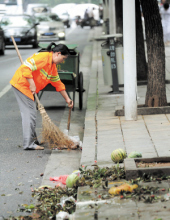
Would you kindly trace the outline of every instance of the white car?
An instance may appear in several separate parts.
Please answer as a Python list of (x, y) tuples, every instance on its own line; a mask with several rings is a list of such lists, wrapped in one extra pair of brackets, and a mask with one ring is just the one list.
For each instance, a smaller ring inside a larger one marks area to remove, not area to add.
[(56, 14), (52, 13), (46, 13), (42, 14), (36, 13), (38, 14), (34, 14), (36, 20), (39, 24), (37, 27), (37, 31), (38, 39), (39, 41), (48, 40), (54, 40), (58, 39), (61, 40), (65, 40), (65, 30), (63, 22), (61, 20)]

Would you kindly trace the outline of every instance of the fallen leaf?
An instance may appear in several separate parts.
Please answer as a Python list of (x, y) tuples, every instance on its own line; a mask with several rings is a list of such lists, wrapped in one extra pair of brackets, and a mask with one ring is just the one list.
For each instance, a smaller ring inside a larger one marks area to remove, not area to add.
[[(23, 185), (21, 181), (18, 185), (19, 186)], [(18, 176), (18, 178), (19, 178), (19, 177)]]
[(40, 219), (41, 216), (38, 214), (34, 213), (31, 215), (32, 219)]

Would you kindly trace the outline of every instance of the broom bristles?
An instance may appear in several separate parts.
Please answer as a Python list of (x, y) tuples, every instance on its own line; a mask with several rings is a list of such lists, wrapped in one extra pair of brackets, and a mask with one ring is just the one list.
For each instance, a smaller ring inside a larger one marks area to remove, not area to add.
[(43, 106), (41, 105), (38, 106), (41, 115), (42, 117), (42, 141), (49, 144), (50, 148), (53, 148), (57, 146), (57, 148), (64, 149), (68, 148), (70, 149), (74, 149), (75, 147), (75, 143), (66, 135), (52, 122), (45, 110)]

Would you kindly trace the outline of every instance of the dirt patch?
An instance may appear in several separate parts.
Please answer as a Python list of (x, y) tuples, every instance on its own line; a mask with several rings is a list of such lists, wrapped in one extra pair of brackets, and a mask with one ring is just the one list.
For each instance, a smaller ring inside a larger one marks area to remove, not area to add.
[(136, 167), (139, 168), (143, 168), (158, 167), (166, 167), (170, 166), (170, 162), (136, 162)]

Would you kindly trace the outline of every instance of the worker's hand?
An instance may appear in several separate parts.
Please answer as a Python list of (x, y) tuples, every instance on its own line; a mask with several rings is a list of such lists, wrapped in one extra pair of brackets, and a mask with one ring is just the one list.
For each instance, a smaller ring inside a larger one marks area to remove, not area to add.
[(35, 84), (31, 84), (30, 87), (30, 89), (33, 95), (34, 95), (36, 91), (36, 87)]
[(69, 97), (66, 91), (65, 90), (61, 90), (63, 91), (60, 91), (60, 93), (63, 97), (68, 105), (68, 107), (72, 109), (73, 107), (73, 102)]
[(68, 103), (68, 107), (72, 109), (73, 107), (73, 101), (70, 99), (66, 101)]
[(26, 78), (29, 84), (30, 84), (30, 88), (29, 86), (31, 93), (32, 91), (33, 96), (35, 94), (36, 90), (35, 82), (34, 82), (33, 78)]

